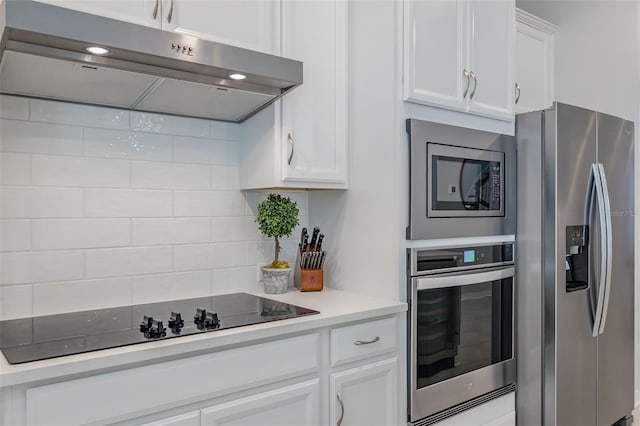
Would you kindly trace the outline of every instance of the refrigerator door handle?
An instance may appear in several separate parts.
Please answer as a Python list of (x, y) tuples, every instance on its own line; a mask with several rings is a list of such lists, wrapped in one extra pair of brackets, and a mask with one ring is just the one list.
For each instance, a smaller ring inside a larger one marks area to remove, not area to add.
[(600, 241), (601, 245), (600, 252), (600, 271), (597, 289), (597, 300), (593, 322), (592, 333), (592, 337), (597, 337), (600, 329), (600, 324), (602, 320), (607, 271), (607, 261), (608, 257), (607, 248), (607, 230), (602, 182), (600, 171), (600, 163), (593, 163), (591, 166), (587, 187), (585, 202), (584, 216), (585, 226), (590, 225), (594, 213), (593, 209), (594, 195), (597, 202), (600, 222)]
[(598, 330), (599, 334), (603, 334), (608, 311), (611, 286), (612, 266), (612, 247), (613, 243), (612, 239), (612, 222), (610, 200), (605, 171), (602, 164), (598, 162), (598, 167), (601, 181), (604, 205), (605, 218), (606, 242), (607, 249), (606, 254), (606, 273), (604, 285), (604, 292), (603, 309), (601, 319)]

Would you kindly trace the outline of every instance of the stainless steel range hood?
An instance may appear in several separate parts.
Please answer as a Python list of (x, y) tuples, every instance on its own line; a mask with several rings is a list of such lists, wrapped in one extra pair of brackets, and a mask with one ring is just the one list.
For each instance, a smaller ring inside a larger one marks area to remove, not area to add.
[[(0, 18), (3, 22), (0, 46), (0, 93), (122, 108), (235, 122), (241, 122), (302, 83), (302, 62), (204, 40), (189, 36), (160, 30), (26, 0), (5, 0), (1, 7)], [(85, 49), (93, 45), (108, 49), (109, 53), (103, 56), (90, 53)], [(230, 74), (244, 74), (246, 78), (238, 81), (230, 78)]]

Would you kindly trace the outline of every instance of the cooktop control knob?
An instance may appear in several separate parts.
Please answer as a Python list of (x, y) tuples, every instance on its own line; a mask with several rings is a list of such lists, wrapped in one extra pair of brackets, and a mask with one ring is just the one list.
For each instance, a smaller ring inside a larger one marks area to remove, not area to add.
[(207, 311), (203, 309), (197, 308), (196, 314), (194, 318), (195, 323), (198, 329), (202, 330), (207, 329), (219, 328), (220, 324), (217, 313), (212, 313)]
[(144, 316), (143, 321), (140, 325), (140, 331), (143, 332), (145, 337), (150, 338), (158, 338), (166, 336), (166, 329), (164, 326), (162, 321), (155, 320), (151, 317)]
[(174, 334), (178, 334), (184, 326), (184, 321), (182, 318), (180, 313), (178, 313), (172, 312), (170, 318), (168, 322), (168, 326), (172, 331)]

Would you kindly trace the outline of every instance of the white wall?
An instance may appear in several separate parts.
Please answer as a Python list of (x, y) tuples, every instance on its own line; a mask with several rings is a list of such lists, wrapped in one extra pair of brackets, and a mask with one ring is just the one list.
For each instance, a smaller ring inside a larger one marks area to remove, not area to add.
[(395, 64), (401, 61), (396, 49), (395, 6), (392, 1), (350, 1), (349, 48), (349, 136), (349, 191), (314, 191), (309, 194), (310, 225), (319, 225), (325, 232), (328, 252), (326, 282), (329, 286), (399, 300), (401, 283), (398, 279), (398, 257), (400, 236), (397, 229), (399, 197), (397, 131), (399, 124), (396, 103), (399, 79)]
[[(0, 319), (29, 316), (241, 291), (257, 287), (258, 266), (271, 260), (274, 242), (261, 238), (254, 220), (257, 203), (266, 196), (264, 192), (240, 192), (239, 187), (239, 163), (238, 126), (226, 123), (14, 97), (1, 96), (0, 105)], [(307, 225), (307, 193), (300, 191), (288, 193), (299, 204), (301, 224)], [(284, 244), (283, 259), (295, 260), (296, 234)]]
[[(640, 38), (640, 4), (635, 1), (517, 1), (517, 6), (560, 26), (555, 36), (555, 80), (556, 100), (601, 111), (636, 122), (636, 174), (640, 163), (640, 153), (638, 147), (639, 120)], [(636, 266), (635, 357), (636, 405), (640, 405), (640, 241), (640, 221), (636, 213), (636, 244), (635, 248)], [(640, 180), (636, 176), (636, 212), (640, 212)]]

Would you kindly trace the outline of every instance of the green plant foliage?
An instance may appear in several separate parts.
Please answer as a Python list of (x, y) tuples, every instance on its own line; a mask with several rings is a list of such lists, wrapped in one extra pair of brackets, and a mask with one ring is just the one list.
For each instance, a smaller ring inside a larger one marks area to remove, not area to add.
[[(257, 216), (255, 220), (261, 233), (265, 236), (270, 237), (275, 239), (275, 252), (274, 261), (266, 267), (289, 268), (288, 262), (283, 261), (279, 261), (280, 244), (279, 239), (284, 236), (289, 237), (292, 235), (294, 229), (299, 223), (298, 217), (299, 211), (297, 204), (288, 197), (278, 194), (270, 193), (267, 198), (257, 206)], [(284, 262), (287, 266), (282, 266)]]

